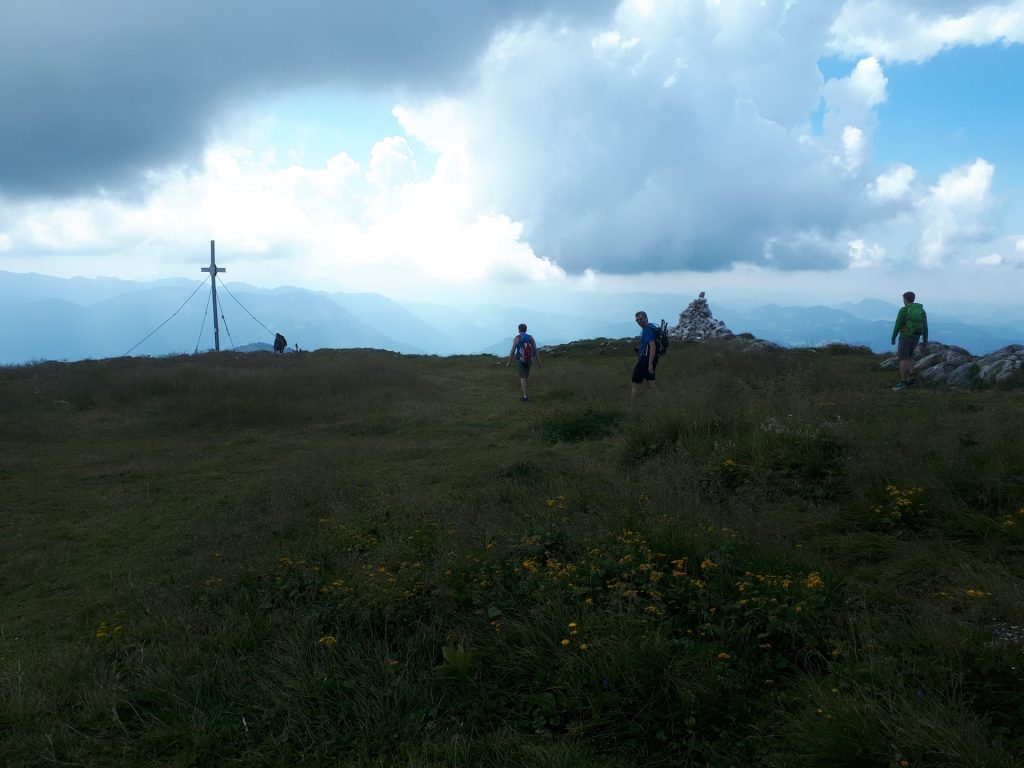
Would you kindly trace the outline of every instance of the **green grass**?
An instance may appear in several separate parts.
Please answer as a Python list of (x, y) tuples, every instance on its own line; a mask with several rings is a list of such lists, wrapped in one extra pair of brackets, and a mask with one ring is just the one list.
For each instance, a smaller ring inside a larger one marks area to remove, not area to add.
[(898, 393), (872, 353), (851, 347), (746, 353), (731, 345), (675, 345), (659, 369), (658, 387), (629, 404), (630, 343), (597, 341), (553, 349), (531, 379), (531, 402), (520, 402), (517, 378), (493, 357), (411, 357), (367, 350), (50, 363), (0, 369), (0, 764), (7, 766), (599, 766), (1015, 766), (1024, 762), (1024, 648), (1005, 627), (1024, 627), (1024, 392), (1014, 389), (963, 391), (924, 387)]

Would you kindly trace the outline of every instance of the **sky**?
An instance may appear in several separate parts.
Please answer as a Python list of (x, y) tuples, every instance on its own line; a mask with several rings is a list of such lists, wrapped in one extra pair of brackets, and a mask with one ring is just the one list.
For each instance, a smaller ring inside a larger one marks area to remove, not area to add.
[(0, 14), (0, 270), (65, 276), (202, 279), (213, 239), (228, 282), (366, 293), (466, 306), (493, 301), (526, 305), (572, 291), (707, 293), (711, 301), (818, 304), (878, 297), (895, 302), (909, 288), (924, 302), (1018, 304), (1024, 268), (1024, 0), (431, 0), (218, 0), (90, 0), (4, 0)]

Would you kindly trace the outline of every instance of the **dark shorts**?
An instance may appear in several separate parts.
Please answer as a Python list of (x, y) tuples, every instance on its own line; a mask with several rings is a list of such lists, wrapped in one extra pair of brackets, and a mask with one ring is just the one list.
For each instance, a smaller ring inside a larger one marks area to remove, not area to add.
[[(648, 357), (639, 357), (633, 371), (631, 381), (636, 384), (642, 383), (644, 380), (651, 381), (655, 381), (655, 373), (649, 372)], [(656, 373), (659, 358), (655, 355), (653, 367)]]
[(905, 336), (901, 335), (898, 340), (898, 344), (897, 357), (899, 361), (913, 360), (913, 355), (919, 341), (920, 337), (915, 335), (913, 336)]
[(532, 363), (527, 363), (520, 360), (515, 361), (517, 371), (518, 371), (519, 378), (528, 378), (529, 376), (530, 370)]

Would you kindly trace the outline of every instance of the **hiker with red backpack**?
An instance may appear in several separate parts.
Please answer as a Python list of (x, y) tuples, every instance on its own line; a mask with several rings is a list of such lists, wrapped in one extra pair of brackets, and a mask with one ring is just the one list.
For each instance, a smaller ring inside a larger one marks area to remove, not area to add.
[(538, 369), (540, 367), (539, 354), (535, 339), (527, 331), (527, 324), (521, 323), (518, 327), (519, 333), (514, 337), (507, 364), (508, 368), (515, 361), (520, 380), (523, 401), (528, 401), (528, 378), (532, 364), (536, 361)]
[(916, 296), (914, 292), (908, 291), (902, 295), (904, 305), (899, 311), (892, 332), (891, 344), (895, 345), (898, 335), (899, 341), (897, 356), (899, 367), (899, 381), (892, 389), (902, 390), (915, 384), (913, 355), (919, 340), (921, 340), (922, 352), (926, 350), (928, 342), (928, 328), (927, 315), (922, 305), (915, 302)]

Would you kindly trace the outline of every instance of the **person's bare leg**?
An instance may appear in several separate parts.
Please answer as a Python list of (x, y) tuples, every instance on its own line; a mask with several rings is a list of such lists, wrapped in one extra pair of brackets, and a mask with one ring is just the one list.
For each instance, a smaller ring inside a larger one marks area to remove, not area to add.
[(913, 360), (903, 360), (899, 362), (900, 380), (906, 382), (909, 380), (913, 373)]

